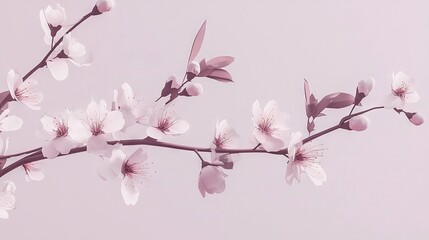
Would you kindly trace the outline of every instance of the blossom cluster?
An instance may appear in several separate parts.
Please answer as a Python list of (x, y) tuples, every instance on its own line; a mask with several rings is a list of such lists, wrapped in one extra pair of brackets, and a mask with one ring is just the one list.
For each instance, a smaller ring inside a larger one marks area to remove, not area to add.
[[(85, 109), (67, 109), (57, 114), (48, 114), (39, 119), (44, 130), (45, 141), (40, 150), (41, 158), (21, 164), (27, 181), (40, 181), (45, 177), (42, 167), (37, 161), (44, 159), (51, 159), (81, 151), (85, 151), (100, 159), (98, 173), (102, 180), (119, 179), (122, 197), (126, 205), (136, 205), (140, 195), (139, 185), (146, 182), (152, 173), (148, 154), (140, 147), (127, 155), (123, 148), (126, 144), (125, 136), (134, 125), (141, 128), (144, 136), (141, 140), (142, 145), (167, 146), (162, 141), (169, 136), (178, 136), (186, 133), (190, 128), (190, 123), (176, 115), (172, 102), (181, 97), (195, 97), (203, 94), (203, 85), (195, 80), (199, 78), (207, 78), (225, 83), (232, 82), (232, 76), (225, 68), (233, 62), (235, 58), (228, 56), (218, 56), (206, 61), (203, 57), (200, 61), (195, 61), (203, 42), (206, 26), (204, 21), (194, 40), (187, 63), (184, 77), (181, 82), (174, 74), (166, 79), (158, 99), (154, 101), (144, 101), (136, 96), (130, 84), (125, 83), (113, 91), (113, 97), (111, 101), (91, 99)], [(342, 129), (352, 131), (364, 131), (370, 126), (370, 119), (362, 114), (375, 109), (393, 109), (399, 114), (403, 113), (412, 124), (420, 125), (425, 121), (421, 113), (404, 111), (405, 104), (417, 102), (419, 98), (413, 78), (402, 72), (393, 74), (391, 89), (382, 106), (355, 113), (355, 107), (361, 107), (364, 100), (374, 88), (375, 80), (371, 78), (359, 81), (354, 95), (341, 92), (330, 93), (319, 101), (311, 91), (308, 82), (304, 80), (305, 107), (307, 119), (306, 129), (309, 135), (306, 139), (301, 131), (292, 129), (288, 122), (290, 115), (280, 109), (279, 104), (273, 100), (269, 101), (262, 107), (259, 101), (255, 100), (250, 110), (253, 128), (249, 130), (254, 148), (246, 149), (237, 149), (238, 134), (226, 119), (216, 122), (209, 148), (182, 147), (183, 150), (193, 150), (201, 162), (201, 168), (198, 177), (198, 190), (203, 198), (209, 194), (225, 192), (227, 172), (234, 168), (234, 155), (243, 152), (256, 152), (282, 155), (286, 157), (285, 166), (285, 182), (290, 185), (294, 182), (300, 182), (305, 175), (316, 185), (321, 185), (327, 181), (327, 175), (321, 163), (324, 148), (319, 144), (315, 144), (313, 140), (327, 133), (329, 129), (314, 134), (317, 118), (326, 116), (325, 110), (352, 107), (350, 113), (342, 119), (334, 129)], [(49, 6), (39, 12), (45, 42), (50, 46), (49, 54), (35, 69), (47, 67), (55, 80), (64, 81), (68, 76), (68, 61), (79, 67), (88, 66), (92, 63), (92, 56), (82, 43), (71, 35), (71, 30), (81, 22), (76, 24), (70, 29), (65, 31), (66, 19), (65, 9), (58, 4), (53, 7)], [(7, 102), (16, 101), (25, 105), (34, 110), (41, 110), (39, 105), (43, 100), (43, 93), (36, 91), (37, 81), (28, 78), (32, 73), (22, 76), (12, 68), (6, 75), (8, 90), (0, 95), (6, 103), (1, 105), (0, 124), (0, 131), (17, 131), (23, 124), (22, 118), (10, 114)], [(0, 190), (0, 218), (9, 218), (8, 211), (15, 208), (15, 183), (6, 180)], [(6, 152), (10, 140), (0, 138), (0, 173), (9, 158), (29, 153), (36, 154), (38, 150), (8, 156)], [(115, 0), (99, 0), (88, 16), (95, 16), (112, 10), (115, 6)], [(199, 150), (211, 153), (207, 160), (200, 154)], [(159, 101), (166, 97), (164, 104)]]

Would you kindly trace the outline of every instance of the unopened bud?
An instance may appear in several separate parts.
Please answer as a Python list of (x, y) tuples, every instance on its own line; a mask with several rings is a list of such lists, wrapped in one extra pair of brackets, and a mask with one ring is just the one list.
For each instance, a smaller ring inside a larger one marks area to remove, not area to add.
[(423, 115), (422, 115), (419, 113), (405, 113), (410, 122), (417, 126), (418, 126), (424, 123), (424, 119)]
[(111, 11), (115, 6), (116, 3), (115, 0), (98, 0), (96, 4), (96, 8), (99, 12), (100, 14), (103, 13)]
[(358, 131), (362, 131), (366, 130), (369, 126), (370, 124), (370, 120), (366, 116), (360, 115), (358, 116), (353, 117), (348, 121), (349, 125), (348, 125), (350, 130)]
[[(188, 96), (198, 96), (202, 94), (203, 92), (203, 86), (199, 83), (194, 83), (190, 82), (185, 85), (185, 90)], [(186, 95), (185, 93), (184, 95)]]
[(193, 74), (195, 76), (199, 74), (200, 72), (200, 66), (198, 62), (194, 61), (193, 61), (189, 63), (187, 67), (187, 72)]

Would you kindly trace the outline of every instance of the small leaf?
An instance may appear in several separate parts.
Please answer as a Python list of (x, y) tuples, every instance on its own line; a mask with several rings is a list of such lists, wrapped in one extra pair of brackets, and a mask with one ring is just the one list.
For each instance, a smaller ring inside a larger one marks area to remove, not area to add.
[(204, 39), (206, 26), (206, 21), (204, 21), (204, 22), (200, 28), (195, 38), (193, 43), (188, 61), (188, 63), (189, 63), (195, 59), (200, 50)]
[(314, 130), (315, 126), (315, 125), (314, 121), (307, 121), (307, 131), (310, 133)]
[(234, 60), (234, 58), (230, 56), (221, 56), (213, 58), (208, 61), (207, 60), (207, 65), (208, 65), (215, 68), (222, 68), (227, 66), (231, 64)]
[(327, 108), (337, 108), (335, 109), (347, 107), (353, 104), (355, 99), (353, 95), (345, 93), (335, 93), (333, 94), (329, 94), (333, 96), (331, 96), (331, 101), (328, 105)]
[(218, 81), (225, 82), (233, 82), (232, 79), (231, 75), (225, 70), (221, 69), (215, 69), (206, 77), (214, 79)]

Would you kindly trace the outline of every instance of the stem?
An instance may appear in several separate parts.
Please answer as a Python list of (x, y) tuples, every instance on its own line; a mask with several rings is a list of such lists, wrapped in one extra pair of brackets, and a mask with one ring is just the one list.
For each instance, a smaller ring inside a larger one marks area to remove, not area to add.
[(356, 104), (354, 104), (349, 114), (349, 116), (352, 114), (356, 106)]
[[(198, 152), (211, 152), (211, 148), (209, 147), (206, 148), (182, 145), (170, 143), (160, 142), (150, 138), (146, 138), (144, 139), (133, 139), (114, 141), (110, 141), (106, 142), (110, 145), (113, 145), (119, 143), (124, 146), (128, 146), (143, 145), (174, 149), (186, 151), (191, 151), (196, 153), (202, 159)], [(37, 149), (30, 150), (22, 153), (14, 154), (10, 156), (17, 156), (32, 152), (32, 154), (21, 159), (9, 165), (0, 171), (0, 178), (9, 172), (25, 164), (46, 159), (43, 155), (40, 147), (37, 151)], [(310, 136), (302, 140), (303, 144), (313, 140), (333, 131), (340, 129), (345, 122), (352, 117), (363, 114), (367, 112), (375, 110), (385, 108), (382, 106), (380, 107), (375, 107), (350, 115), (345, 117), (336, 125), (326, 129), (320, 132)], [(263, 149), (225, 149), (216, 149), (216, 152), (221, 153), (235, 154), (244, 153), (265, 153), (277, 155), (284, 155), (288, 154), (288, 148), (282, 149), (276, 152), (268, 152)], [(72, 149), (69, 154), (61, 154), (57, 157), (70, 155), (86, 151), (87, 150), (86, 146), (83, 146)]]
[[(83, 17), (68, 30), (52, 47), (52, 44), (50, 49), (48, 52), (39, 63), (35, 66), (26, 74), (24, 76), (22, 79), (25, 81), (35, 72), (39, 69), (44, 67), (46, 66), (46, 62), (47, 60), (54, 51), (60, 44), (63, 40), (65, 35), (71, 32), (78, 26), (91, 16), (95, 15), (94, 10), (91, 11), (91, 12), (87, 14)], [(0, 109), (8, 102), (12, 101), (14, 100), (9, 93), (7, 97), (0, 103)], [(52, 43), (53, 43), (53, 37), (52, 39)]]

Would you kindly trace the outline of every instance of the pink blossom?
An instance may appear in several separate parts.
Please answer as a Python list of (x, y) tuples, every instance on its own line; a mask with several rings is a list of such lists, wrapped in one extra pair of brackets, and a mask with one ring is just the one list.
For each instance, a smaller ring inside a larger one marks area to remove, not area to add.
[(60, 4), (56, 4), (55, 8), (54, 8), (49, 5), (47, 6), (45, 10), (40, 10), (39, 14), (41, 25), (42, 28), (45, 34), (45, 41), (47, 44), (51, 44), (51, 39), (56, 36), (57, 32), (61, 29), (66, 20), (65, 10), (64, 9)]
[(68, 68), (67, 59), (75, 65), (79, 67), (84, 66), (89, 66), (92, 62), (92, 55), (88, 52), (86, 50), (85, 46), (81, 43), (77, 41), (77, 39), (72, 37), (70, 33), (65, 35), (63, 40), (62, 51), (54, 58), (47, 61), (47, 66), (51, 73), (53, 77), (57, 80), (61, 81), (67, 78), (68, 74)]
[(199, 74), (201, 69), (199, 63), (196, 61), (192, 61), (188, 64), (187, 68), (187, 72), (193, 74), (195, 76)]
[(25, 81), (12, 69), (8, 72), (7, 79), (8, 87), (12, 98), (24, 104), (30, 108), (36, 110), (41, 110), (40, 106), (35, 106), (40, 104), (43, 99), (43, 94), (39, 92), (34, 92), (34, 88), (38, 83), (34, 80), (28, 79)]
[(222, 193), (225, 189), (226, 186), (225, 181), (225, 177), (228, 177), (223, 171), (221, 167), (224, 163), (219, 160), (220, 154), (218, 154), (213, 150), (212, 150), (210, 163), (203, 164), (199, 177), (198, 183), (198, 187), (200, 192), (203, 197), (205, 197), (206, 193), (211, 194), (218, 193)]
[(91, 100), (83, 117), (77, 117), (73, 115), (69, 118), (69, 135), (74, 139), (78, 141), (87, 141), (87, 148), (88, 152), (94, 152), (105, 151), (109, 149), (109, 145), (107, 143), (107, 135), (121, 130), (123, 127), (125, 122), (122, 113), (119, 111), (107, 111), (107, 103), (102, 99), (98, 104), (93, 100)]
[(391, 87), (391, 93), (385, 100), (385, 105), (384, 103), (385, 108), (393, 108), (402, 109), (406, 103), (414, 103), (418, 101), (420, 97), (418, 93), (416, 92), (415, 83), (414, 79), (402, 72), (398, 72), (397, 74), (393, 74), (393, 81)]
[(291, 134), (291, 139), (288, 147), (289, 161), (287, 166), (286, 175), (286, 182), (290, 185), (292, 184), (294, 179), (298, 182), (301, 182), (303, 172), (307, 174), (311, 180), (315, 185), (320, 185), (327, 180), (325, 171), (319, 164), (318, 158), (322, 155), (321, 150), (308, 145), (303, 145), (301, 138), (302, 135), (301, 132), (295, 132)]
[(288, 132), (288, 128), (285, 122), (287, 118), (287, 114), (280, 111), (276, 102), (272, 101), (268, 102), (263, 110), (260, 108), (258, 99), (253, 104), (252, 114), (253, 114), (252, 120), (254, 125), (253, 135), (259, 143), (263, 146), (266, 151), (277, 151), (283, 148), (284, 144), (284, 140)]
[(0, 115), (0, 131), (2, 132), (9, 131), (13, 131), (17, 130), (21, 128), (23, 123), (22, 119), (14, 115), (9, 116), (9, 109), (5, 109)]
[(216, 123), (216, 127), (213, 142), (216, 148), (226, 148), (230, 147), (234, 145), (234, 142), (238, 136), (238, 135), (234, 129), (228, 124), (227, 120), (223, 120), (221, 121)]
[(370, 121), (368, 117), (361, 115), (357, 115), (359, 116), (352, 117), (349, 121), (349, 126), (350, 130), (358, 131), (362, 131), (366, 130), (369, 126), (370, 125)]
[(189, 123), (181, 119), (174, 116), (174, 112), (170, 111), (170, 107), (167, 105), (158, 110), (154, 108), (150, 114), (149, 123), (150, 125), (147, 130), (147, 135), (152, 138), (160, 140), (166, 135), (179, 135), (185, 133), (190, 127)]
[(113, 110), (117, 110), (122, 112), (125, 122), (124, 126), (122, 131), (124, 131), (130, 126), (136, 123), (142, 123), (148, 112), (146, 108), (143, 105), (142, 101), (135, 98), (133, 90), (128, 83), (123, 83), (120, 90), (114, 90), (114, 101)]
[(96, 7), (100, 13), (103, 13), (111, 11), (115, 6), (116, 5), (116, 1), (114, 0), (98, 0), (96, 4)]
[(16, 190), (16, 187), (14, 183), (10, 181), (5, 181), (0, 188), (0, 218), (4, 219), (8, 219), (9, 217), (8, 211), (16, 209), (15, 208), (15, 198), (14, 194)]
[(42, 146), (42, 152), (44, 156), (50, 159), (56, 157), (60, 154), (68, 154), (72, 148), (77, 147), (77, 142), (72, 139), (69, 135), (69, 123), (68, 123), (71, 113), (67, 108), (64, 113), (59, 116), (44, 116), (41, 120), (44, 129), (47, 133), (49, 137), (49, 141)]
[(25, 171), (26, 175), (26, 180), (27, 182), (32, 181), (40, 181), (44, 179), (44, 174), (41, 169), (41, 164), (37, 162), (33, 162), (25, 164), (24, 163), (23, 167)]
[(148, 176), (149, 170), (147, 159), (148, 158), (147, 153), (144, 152), (143, 149), (139, 148), (133, 154), (128, 157), (121, 150), (117, 149), (113, 150), (111, 155), (110, 160), (104, 160), (103, 164), (99, 170), (100, 176), (105, 180), (109, 179), (113, 177), (121, 177), (121, 190), (124, 201), (126, 205), (134, 205), (137, 203), (139, 196), (139, 190), (137, 187), (137, 183), (144, 183)]

